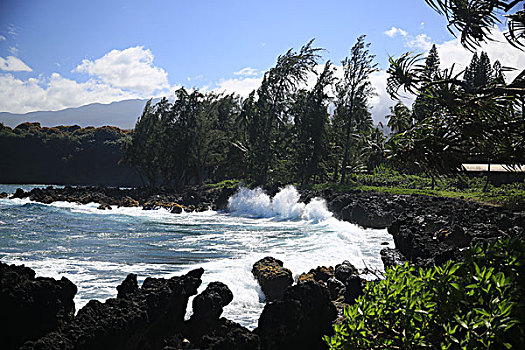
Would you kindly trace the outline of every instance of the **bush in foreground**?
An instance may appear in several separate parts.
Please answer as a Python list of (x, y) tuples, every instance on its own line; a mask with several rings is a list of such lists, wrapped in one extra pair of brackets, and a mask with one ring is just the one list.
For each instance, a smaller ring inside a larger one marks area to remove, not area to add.
[(445, 265), (428, 268), (417, 268), (406, 265), (387, 269), (384, 280), (368, 284), (364, 293), (354, 305), (345, 310), (343, 321), (334, 326), (335, 335), (324, 339), (331, 349), (417, 349), (421, 348), (442, 349), (488, 349), (525, 348), (525, 333), (523, 329), (525, 318), (524, 272), (525, 243), (516, 238), (499, 242), (479, 244), (466, 251), (464, 262), (449, 262)]

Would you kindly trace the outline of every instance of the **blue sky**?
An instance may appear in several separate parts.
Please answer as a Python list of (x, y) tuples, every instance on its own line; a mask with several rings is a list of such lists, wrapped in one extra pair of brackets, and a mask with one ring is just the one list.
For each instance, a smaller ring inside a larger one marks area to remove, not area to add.
[[(460, 52), (461, 48), (447, 30), (445, 20), (425, 4), (425, 0), (315, 1), (155, 1), (83, 1), (5, 0), (0, 3), (0, 111), (24, 113), (33, 110), (53, 110), (95, 102), (107, 103), (116, 100), (166, 94), (178, 86), (231, 90), (243, 94), (255, 87), (262, 73), (273, 65), (278, 55), (292, 47), (298, 48), (312, 38), (316, 38), (315, 45), (326, 49), (323, 58), (339, 63), (347, 54), (358, 36), (365, 33), (381, 69), (386, 69), (388, 56), (412, 50), (425, 51), (432, 44), (455, 46), (453, 58), (471, 56)], [(385, 113), (386, 99), (379, 113)]]

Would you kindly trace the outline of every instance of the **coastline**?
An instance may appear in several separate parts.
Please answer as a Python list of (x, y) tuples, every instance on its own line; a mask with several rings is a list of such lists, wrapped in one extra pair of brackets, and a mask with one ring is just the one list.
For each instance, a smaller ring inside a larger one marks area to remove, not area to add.
[[(516, 235), (523, 238), (524, 213), (513, 213), (503, 209), (460, 200), (436, 197), (401, 195), (389, 195), (354, 191), (345, 193), (334, 192), (330, 190), (314, 191), (300, 191), (302, 201), (308, 202), (315, 197), (325, 198), (329, 209), (337, 218), (369, 228), (387, 228), (394, 238), (397, 250), (381, 252), (385, 266), (395, 263), (393, 256), (407, 260), (414, 266), (430, 266), (458, 258), (460, 251), (472, 243)], [(339, 300), (339, 312), (349, 300), (340, 289), (349, 287), (348, 276), (337, 279), (337, 266), (329, 277), (321, 267), (303, 274), (303, 280), (289, 286), (281, 299), (267, 305), (258, 323), (267, 325), (252, 332), (219, 316), (228, 299), (223, 287), (204, 291), (199, 298), (205, 304), (196, 318), (200, 320), (188, 324), (179, 318), (177, 330), (164, 331), (164, 337), (170, 336), (172, 348), (183, 348), (187, 346), (200, 346), (204, 348), (222, 348), (210, 347), (209, 339), (215, 339), (213, 344), (224, 344), (235, 341), (233, 348), (256, 348), (262, 344), (262, 348), (272, 348), (268, 339), (284, 336), (277, 333), (277, 325), (286, 323), (285, 310), (305, 321), (289, 334), (291, 342), (300, 338), (311, 339), (306, 335), (317, 336), (319, 332), (304, 332), (313, 323), (320, 323), (309, 315), (328, 309)], [(172, 210), (175, 216), (179, 209), (188, 210), (224, 209), (231, 194), (235, 192), (235, 188), (209, 189), (190, 188), (180, 193), (165, 191), (158, 192), (145, 189), (119, 189), (100, 187), (65, 187), (61, 189), (49, 188), (18, 191), (12, 197), (30, 199), (38, 202), (47, 203), (61, 200), (83, 203), (98, 201), (100, 210), (111, 210), (106, 206), (140, 206), (145, 210), (153, 210), (161, 207)], [(78, 340), (70, 339), (71, 329), (82, 329), (86, 336), (104, 344), (104, 339), (121, 339), (134, 327), (135, 315), (126, 321), (130, 323), (112, 331), (117, 333), (102, 336), (85, 323), (87, 313), (93, 317), (90, 322), (105, 324), (115, 317), (115, 309), (128, 315), (153, 312), (145, 306), (135, 307), (138, 302), (126, 302), (121, 290), (130, 287), (129, 298), (145, 298), (144, 293), (159, 293), (165, 284), (171, 289), (170, 280), (152, 279), (159, 282), (143, 285), (141, 290), (129, 275), (119, 290), (119, 296), (104, 303), (90, 303), (79, 312), (80, 316), (66, 319), (54, 332), (47, 332), (42, 339), (26, 344), (26, 348), (57, 348), (52, 346), (59, 336), (63, 345)], [(331, 324), (337, 315), (330, 310), (322, 324)], [(187, 301), (179, 300), (176, 304), (185, 309)], [(357, 294), (365, 282), (358, 278)], [(154, 339), (148, 332), (143, 333), (143, 339)], [(144, 348), (164, 348), (152, 343)], [(150, 330), (149, 320), (140, 326)], [(316, 309), (310, 309), (305, 305), (316, 304)], [(159, 303), (170, 303), (159, 297)], [(189, 276), (180, 276), (177, 280), (183, 280)], [(130, 345), (115, 348), (134, 348)], [(183, 342), (190, 337), (190, 345)], [(199, 329), (203, 325), (208, 325), (206, 329)]]

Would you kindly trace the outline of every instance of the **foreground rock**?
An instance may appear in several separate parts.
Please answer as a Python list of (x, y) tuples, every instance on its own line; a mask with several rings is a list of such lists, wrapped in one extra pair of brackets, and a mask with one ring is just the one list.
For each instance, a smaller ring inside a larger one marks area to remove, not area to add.
[(285, 290), (293, 283), (292, 272), (288, 269), (283, 267), (283, 262), (272, 257), (266, 257), (253, 264), (252, 273), (259, 283), (264, 294), (265, 294), (267, 301), (273, 301), (282, 298)]
[(75, 309), (73, 299), (77, 291), (76, 286), (66, 278), (57, 280), (50, 278), (39, 277), (35, 278), (35, 272), (27, 267), (11, 265), (0, 263), (0, 308), (2, 315), (0, 319), (0, 327), (2, 334), (2, 349), (16, 349), (26, 341), (39, 338), (49, 332), (57, 329), (73, 317)]
[(226, 285), (221, 282), (211, 282), (203, 292), (195, 297), (193, 301), (193, 314), (187, 324), (187, 325), (190, 330), (192, 340), (196, 341), (204, 335), (217, 328), (219, 323), (219, 319), (224, 307), (230, 303), (233, 299), (233, 294)]
[(165, 340), (181, 334), (184, 328), (184, 316), (188, 299), (191, 295), (195, 295), (201, 282), (200, 278), (203, 273), (203, 268), (192, 271), (185, 275), (168, 279), (147, 278), (141, 288), (136, 288), (134, 276), (128, 277), (119, 289), (119, 296), (115, 299), (109, 299), (103, 303), (93, 300), (80, 310), (73, 320), (66, 324), (62, 328), (35, 341), (27, 342), (21, 349), (160, 349), (164, 347)]
[(320, 285), (310, 281), (299, 284), (288, 288), (284, 294), (282, 299), (266, 305), (260, 317), (257, 330), (263, 349), (322, 349), (326, 347), (322, 340), (322, 336), (333, 334), (332, 324), (337, 314), (336, 309), (330, 300), (327, 290)]
[(307, 273), (301, 274), (298, 278), (298, 283), (303, 283), (307, 281), (311, 281), (326, 286), (327, 281), (334, 276), (334, 268), (332, 267), (319, 266), (318, 268), (312, 269)]

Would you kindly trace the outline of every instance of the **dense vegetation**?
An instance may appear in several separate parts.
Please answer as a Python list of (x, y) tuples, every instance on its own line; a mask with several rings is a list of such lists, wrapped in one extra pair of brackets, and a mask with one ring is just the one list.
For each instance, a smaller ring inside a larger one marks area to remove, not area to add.
[(443, 266), (428, 268), (417, 268), (406, 265), (387, 269), (384, 280), (368, 283), (362, 295), (353, 306), (345, 310), (344, 318), (340, 324), (335, 325), (335, 336), (324, 338), (331, 349), (417, 349), (424, 348), (443, 349), (522, 348), (525, 344), (525, 334), (522, 326), (525, 321), (525, 296), (523, 286), (525, 282), (525, 242), (517, 240), (508, 240), (500, 242), (479, 244), (466, 251), (464, 262), (448, 262)]
[[(324, 339), (332, 349), (417, 349), (422, 348), (445, 349), (497, 349), (525, 347), (525, 334), (523, 326), (525, 322), (525, 269), (524, 265), (525, 243), (516, 238), (498, 242), (485, 242), (466, 250), (463, 262), (451, 262), (430, 268), (418, 268), (407, 265), (387, 269), (384, 280), (369, 283), (356, 303), (346, 310), (342, 321), (334, 326), (335, 335)], [(421, 58), (408, 53), (390, 60), (388, 90), (393, 97), (397, 96), (400, 89), (418, 94), (412, 113), (404, 106), (398, 103), (392, 110), (390, 124), (396, 133), (391, 140), (392, 159), (410, 166), (417, 165), (430, 176), (433, 188), (435, 175), (456, 173), (465, 157), (474, 157), (489, 162), (498, 161), (513, 165), (524, 164), (525, 104), (523, 98), (525, 90), (525, 71), (521, 72), (513, 83), (506, 85), (499, 62), (492, 66), (487, 54), (474, 55), (468, 68), (459, 74), (453, 72), (453, 68), (443, 71), (436, 69), (438, 62), (437, 51), (433, 48), (422, 65)], [(525, 35), (525, 6), (522, 1), (505, 1), (483, 0), (469, 2), (457, 0), (426, 0), (432, 7), (448, 18), (449, 27), (459, 31), (462, 43), (467, 47), (473, 48), (488, 37), (491, 29), (499, 20), (501, 12), (508, 14), (508, 26), (507, 39), (510, 45), (523, 48)], [(507, 196), (510, 208), (523, 209), (523, 196)], [(516, 188), (517, 193), (522, 193), (522, 189)]]
[(525, 164), (525, 107), (522, 97), (525, 72), (508, 84), (500, 62), (491, 63), (487, 53), (474, 53), (470, 64), (464, 72), (454, 72), (453, 68), (441, 69), (437, 50), (434, 45), (425, 58), (408, 53), (390, 61), (388, 89), (393, 98), (398, 98), (400, 88), (416, 95), (412, 109), (399, 102), (393, 107), (388, 118), (389, 135), (384, 134), (382, 125), (373, 126), (368, 99), (375, 93), (369, 79), (377, 69), (365, 38), (361, 35), (341, 63), (342, 71), (337, 74), (332, 63), (320, 64), (322, 49), (314, 48), (312, 40), (297, 51), (290, 50), (278, 58), (275, 66), (265, 73), (261, 86), (244, 99), (234, 95), (225, 95), (182, 88), (176, 91), (173, 104), (165, 99), (154, 105), (147, 104), (127, 145), (125, 162), (135, 167), (148, 185), (180, 188), (186, 185), (218, 182), (227, 179), (238, 179), (256, 185), (271, 183), (295, 183), (304, 186), (327, 182), (348, 184), (353, 174), (370, 173), (378, 166), (385, 165), (408, 174), (426, 174), (435, 183), (437, 177), (461, 173), (463, 163), (503, 163), (512, 166)]
[(135, 171), (131, 168), (119, 165), (120, 160), (124, 154), (122, 145), (128, 132), (109, 126), (98, 128), (82, 128), (78, 126), (59, 126), (51, 128), (40, 127), (40, 123), (23, 123), (12, 129), (0, 124), (0, 183), (47, 183), (70, 184), (139, 185), (140, 181)]
[[(134, 130), (126, 152), (125, 162), (135, 167), (141, 174), (145, 182), (152, 186), (160, 184), (177, 188), (190, 184), (198, 184), (235, 178), (256, 184), (280, 182), (306, 184), (324, 182), (331, 180), (345, 182), (346, 173), (372, 169), (383, 160), (384, 138), (382, 131), (373, 125), (368, 102), (373, 92), (369, 79), (376, 66), (368, 50), (369, 46), (362, 35), (351, 50), (350, 55), (342, 61), (343, 77), (336, 78), (333, 65), (328, 61), (318, 73), (321, 49), (312, 47), (313, 40), (297, 51), (290, 50), (278, 57), (276, 65), (265, 74), (260, 87), (243, 100), (237, 96), (186, 90), (182, 88), (175, 92), (175, 100), (172, 104), (165, 99), (155, 105), (147, 104)], [(313, 77), (315, 81), (308, 90), (306, 82)]]

